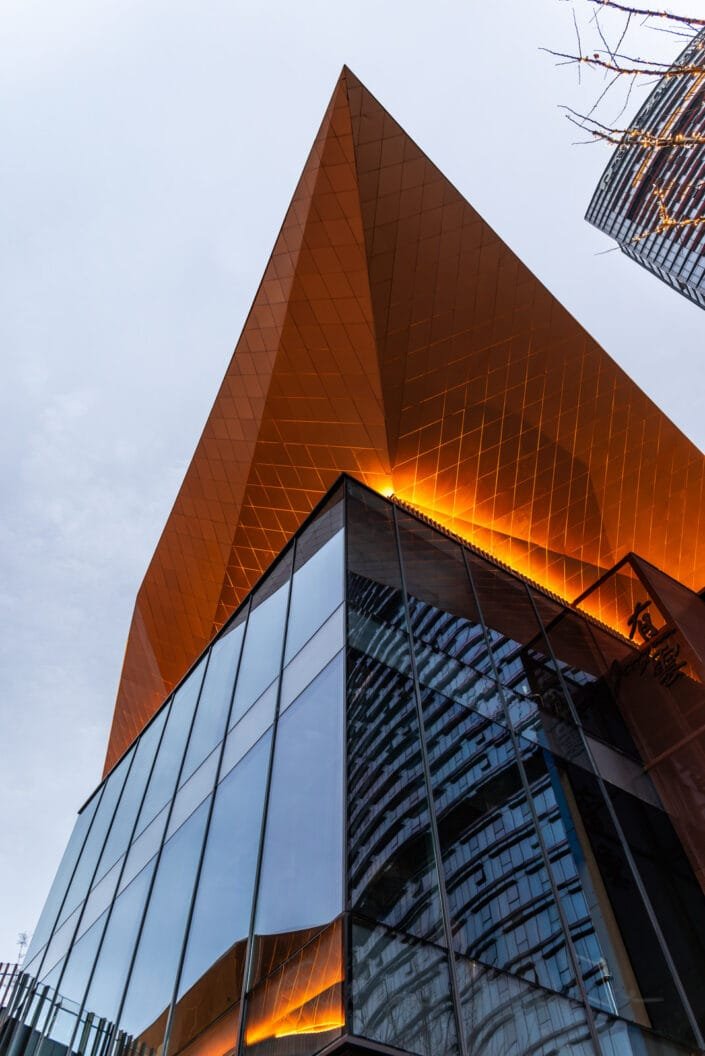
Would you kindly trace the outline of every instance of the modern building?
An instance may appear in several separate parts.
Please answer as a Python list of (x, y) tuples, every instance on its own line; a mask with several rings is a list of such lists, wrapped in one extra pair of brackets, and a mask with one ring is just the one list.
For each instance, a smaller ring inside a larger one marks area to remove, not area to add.
[(661, 77), (615, 151), (600, 181), (586, 214), (587, 220), (616, 241), (623, 252), (699, 306), (705, 306), (705, 33), (705, 29), (689, 42), (670, 70)]
[(0, 967), (0, 1056), (355, 1056), (679, 1056), (705, 1052), (705, 618), (700, 520), (705, 502), (705, 460), (532, 276), (348, 70), (342, 73), (235, 354), (137, 599), (103, 781), (82, 809), (21, 969)]

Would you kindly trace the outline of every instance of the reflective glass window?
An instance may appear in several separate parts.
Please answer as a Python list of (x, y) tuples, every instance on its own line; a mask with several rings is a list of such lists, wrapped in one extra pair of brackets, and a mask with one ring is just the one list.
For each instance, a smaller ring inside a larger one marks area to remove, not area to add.
[(102, 852), (105, 839), (113, 820), (113, 816), (132, 760), (134, 747), (120, 762), (106, 780), (98, 809), (84, 846), (70, 885), (59, 919), (64, 920), (86, 896), (98, 864)]
[(119, 1025), (131, 1035), (153, 1048), (161, 1044), (176, 977), (208, 812), (208, 803), (204, 802), (165, 845), (160, 858)]
[(103, 942), (96, 962), (95, 969), (86, 1000), (86, 1008), (98, 1017), (104, 1017), (113, 1024), (118, 1012), (144, 909), (156, 858), (152, 861), (116, 899), (109, 914)]
[(280, 672), (282, 646), (289, 591), (289, 572), (292, 558), (288, 555), (267, 578), (252, 599), (235, 693), (231, 722), (237, 721)]
[(348, 880), (351, 903), (360, 913), (404, 931), (444, 941), (437, 870), (431, 833), (431, 817), (424, 775), (422, 747), (414, 687), (393, 516), (389, 506), (351, 486), (348, 507), (348, 556), (347, 754)]
[(343, 647), (345, 643), (345, 610), (342, 604), (320, 628), (284, 669), (282, 676), (282, 689), (279, 710), (284, 711), (288, 706)]
[(49, 939), (58, 911), (71, 879), (72, 874), (102, 794), (102, 788), (94, 796), (78, 816), (48, 896), (35, 929), (27, 952), (26, 961), (28, 967)]
[(343, 667), (340, 655), (325, 668), (281, 718), (277, 730), (256, 921), (256, 933), (268, 935), (305, 929), (327, 923), (342, 910), (343, 801), (342, 796), (343, 751), (342, 737)]
[(156, 854), (162, 842), (169, 812), (168, 804), (160, 812), (133, 842), (128, 853), (125, 868), (120, 881), (120, 891), (124, 890), (133, 879)]
[(221, 778), (225, 776), (250, 749), (273, 723), (276, 709), (278, 686), (278, 680), (271, 685), (259, 699), (231, 729), (228, 734), (225, 745), (221, 767)]
[(532, 775), (532, 792), (551, 866), (570, 927), (591, 1004), (686, 1042), (691, 1040), (690, 1029), (619, 836), (611, 819), (597, 781), (589, 772), (535, 748), (524, 748), (527, 769)]
[(302, 947), (279, 968), (259, 982), (248, 997), (245, 1049), (261, 1056), (314, 1056), (341, 1034), (345, 1025), (343, 994), (343, 955), (341, 922), (337, 921)]
[(244, 631), (245, 612), (214, 642), (211, 648), (201, 696), (190, 737), (181, 780), (186, 780), (224, 737)]
[[(245, 951), (250, 921), (271, 739), (267, 736), (261, 739), (218, 786), (195, 902), (170, 1036), (170, 1052), (178, 1052), (196, 1038), (207, 1040), (215, 1031), (213, 1023), (240, 1002)], [(230, 1015), (227, 1028), (231, 1045), (236, 1035), (236, 1024)]]
[[(588, 1024), (584, 1006), (580, 1003), (546, 991), (508, 973), (497, 971), (468, 958), (456, 957), (456, 969), (462, 1014), (462, 1021), (469, 1056), (507, 1056), (514, 1053), (546, 1056), (596, 1056)], [(619, 1050), (613, 1054), (607, 1050), (604, 1056), (632, 1056), (631, 1049)]]
[[(286, 661), (290, 660), (342, 602), (344, 590), (344, 533), (342, 528), (307, 559), (294, 573), (286, 645)], [(321, 524), (319, 519), (306, 532), (314, 533)], [(303, 549), (306, 541), (302, 538), (296, 547)]]
[(209, 756), (180, 788), (175, 798), (173, 805), (166, 837), (168, 839), (195, 809), (213, 791), (220, 754), (220, 748), (216, 748)]
[(451, 997), (450, 976), (446, 951), (430, 944), (377, 927), (354, 921), (352, 928), (352, 990), (353, 1034), (422, 1056), (457, 1056), (459, 1049), (456, 1024)]
[(129, 777), (125, 784), (103, 852), (97, 875), (99, 879), (127, 849), (135, 823), (162, 733), (168, 709), (163, 708), (140, 737), (136, 745), (134, 762), (130, 770)]
[(187, 740), (200, 690), (205, 668), (205, 658), (202, 659), (177, 691), (173, 698), (154, 767), (152, 771), (138, 822), (137, 831), (141, 831), (171, 798), (175, 789), (183, 759)]
[(92, 889), (90, 894), (84, 905), (79, 927), (78, 934), (83, 934), (102, 914), (108, 907), (115, 893), (124, 861), (124, 857), (116, 862), (113, 866)]
[(458, 951), (486, 964), (495, 966), (551, 989), (578, 997), (580, 992), (532, 811), (532, 806), (508, 729), (460, 708), (436, 694), (425, 693), (423, 705), (429, 760), (454, 944)]

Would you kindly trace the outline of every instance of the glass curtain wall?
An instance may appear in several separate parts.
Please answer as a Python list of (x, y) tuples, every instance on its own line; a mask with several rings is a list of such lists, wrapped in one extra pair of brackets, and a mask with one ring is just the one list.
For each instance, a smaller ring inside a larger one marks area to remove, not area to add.
[(82, 1056), (160, 1053), (249, 1051), (266, 1054), (317, 1051), (320, 1041), (338, 1036), (344, 1023), (342, 988), (343, 833), (344, 579), (343, 489), (339, 488), (269, 572), (80, 813), (26, 958), (26, 971), (13, 992), (13, 1009), (0, 1011), (0, 1050), (9, 1056), (56, 1056), (69, 1050)]
[(351, 484), (348, 501), (348, 900), (352, 955), (351, 1005), (353, 1033), (418, 1054), (564, 1053), (630, 1056), (701, 1051), (705, 962), (700, 891), (609, 688), (610, 665), (628, 655), (629, 646), (420, 519)]
[(82, 810), (33, 938), (25, 966), (0, 1014), (0, 1056), (181, 1056), (311, 1056), (353, 1035), (416, 1056), (666, 1056), (705, 1051), (705, 898), (612, 694), (613, 670), (631, 656), (630, 645), (402, 508), (347, 480), (331, 493)]

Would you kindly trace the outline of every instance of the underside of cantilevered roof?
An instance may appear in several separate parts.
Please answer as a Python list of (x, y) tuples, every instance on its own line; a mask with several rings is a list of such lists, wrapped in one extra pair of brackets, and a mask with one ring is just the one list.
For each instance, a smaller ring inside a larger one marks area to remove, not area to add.
[(348, 69), (341, 74), (286, 216), (246, 323), (136, 600), (106, 759), (109, 769), (342, 471), (406, 502), (566, 599), (574, 597), (631, 549), (694, 589), (705, 583), (705, 544), (702, 529), (705, 459), (532, 274)]

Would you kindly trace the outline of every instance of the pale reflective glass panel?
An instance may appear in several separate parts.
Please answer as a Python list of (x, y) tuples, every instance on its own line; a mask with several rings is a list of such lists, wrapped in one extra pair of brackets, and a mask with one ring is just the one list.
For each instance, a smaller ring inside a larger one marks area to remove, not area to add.
[(276, 709), (278, 686), (278, 680), (271, 685), (259, 699), (231, 729), (228, 734), (224, 749), (220, 773), (222, 779), (250, 749), (273, 723)]
[(161, 1042), (174, 986), (204, 833), (209, 804), (205, 801), (165, 845), (160, 860), (121, 1017), (121, 1028), (153, 1047)]
[(326, 665), (343, 646), (345, 641), (345, 609), (342, 604), (328, 619), (284, 669), (282, 676), (282, 689), (280, 703), (280, 711), (285, 710), (288, 706)]
[(175, 797), (169, 822), (166, 839), (172, 835), (197, 807), (213, 791), (220, 755), (220, 748), (216, 748), (210, 755), (181, 787)]
[(125, 784), (103, 852), (97, 876), (99, 879), (126, 850), (132, 833), (165, 723), (168, 709), (163, 708), (143, 733), (137, 743), (134, 762), (130, 770), (129, 777)]
[[(341, 529), (318, 549), (294, 574), (286, 646), (286, 661), (292, 658), (328, 617), (343, 601), (344, 581), (344, 531)], [(308, 531), (314, 531), (318, 525), (315, 521)]]
[(343, 820), (342, 757), (343, 666), (340, 654), (319, 675), (281, 718), (277, 730), (255, 930), (259, 935), (295, 931), (323, 924), (334, 918), (342, 909), (342, 825)]
[(244, 634), (244, 616), (226, 630), (214, 643), (211, 649), (199, 704), (190, 737), (181, 780), (185, 780), (210, 753), (225, 735), (226, 722), (231, 702), (238, 662)]
[(169, 812), (169, 805), (166, 805), (160, 812), (133, 842), (129, 851), (124, 871), (120, 881), (120, 891), (124, 890), (133, 879), (157, 853), (163, 838)]
[(99, 806), (71, 882), (59, 919), (64, 920), (86, 896), (96, 870), (106, 836), (112, 823), (114, 813), (132, 760), (133, 748), (121, 761), (106, 780)]
[(155, 858), (117, 898), (110, 912), (104, 938), (86, 1000), (86, 1008), (98, 1017), (105, 1017), (109, 1022), (114, 1022), (118, 1012), (130, 963), (134, 950), (155, 863)]
[(57, 914), (67, 888), (103, 791), (99, 790), (79, 815), (62, 858), (50, 891), (35, 929), (26, 957), (26, 962), (29, 967), (37, 954), (48, 941)]
[(141, 831), (171, 798), (175, 789), (205, 669), (205, 659), (203, 657), (173, 697), (165, 728), (140, 814), (137, 831)]
[[(279, 673), (285, 621), (289, 592), (288, 571), (291, 559), (288, 555), (277, 569), (275, 577), (270, 575), (253, 599), (248, 619), (242, 656), (237, 679), (231, 722), (238, 720)], [(283, 578), (283, 583), (272, 590)]]
[(195, 1038), (207, 1046), (212, 1035), (221, 1038), (222, 1028), (213, 1025), (223, 1016), (231, 1045), (236, 1035), (235, 1013), (224, 1014), (239, 1004), (250, 919), (270, 746), (270, 736), (266, 736), (249, 752), (219, 785), (208, 835), (204, 859), (198, 885), (170, 1036), (170, 1052), (177, 1053)]

